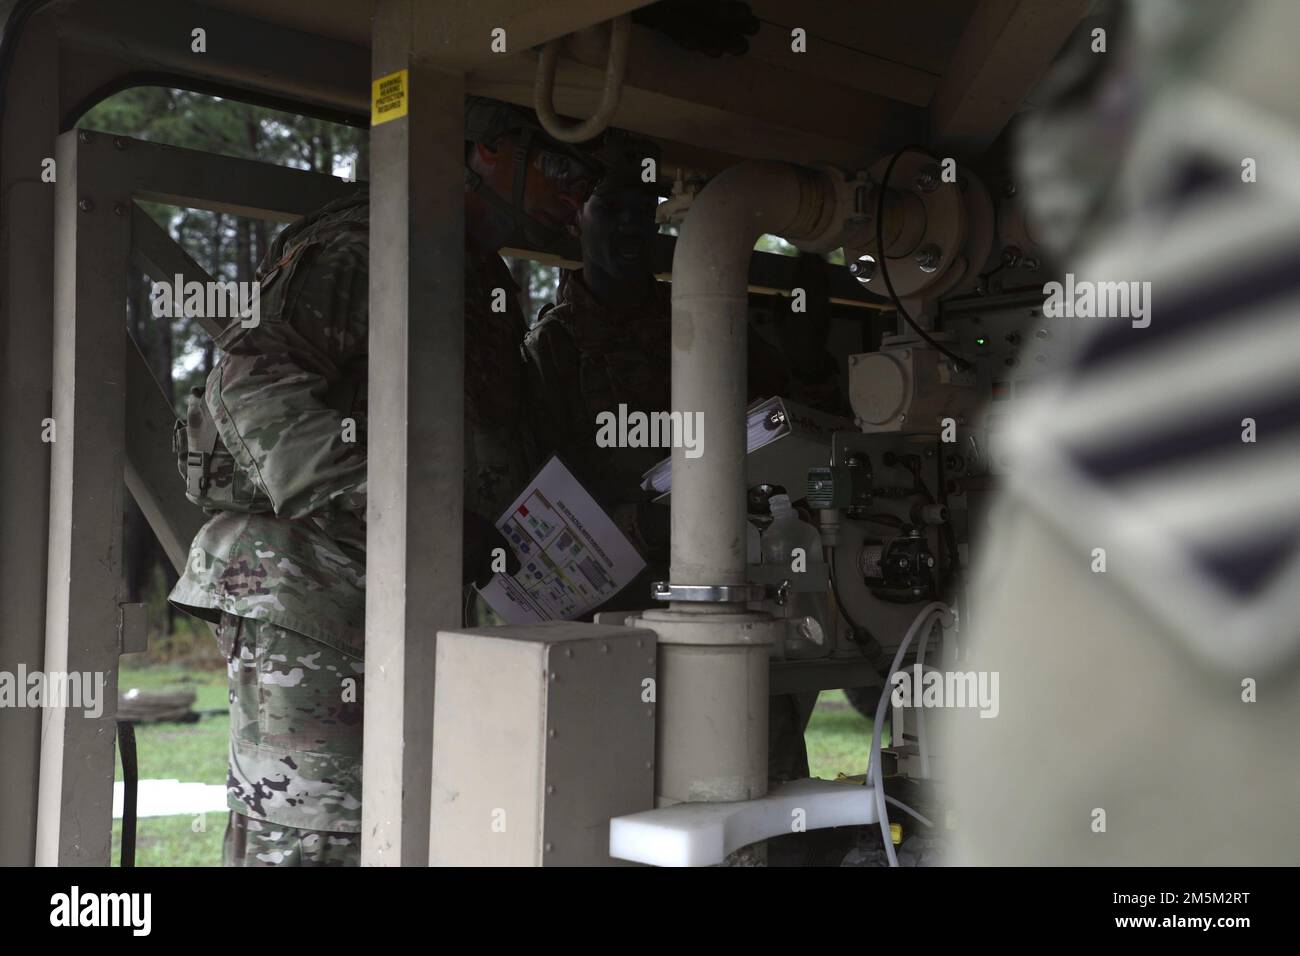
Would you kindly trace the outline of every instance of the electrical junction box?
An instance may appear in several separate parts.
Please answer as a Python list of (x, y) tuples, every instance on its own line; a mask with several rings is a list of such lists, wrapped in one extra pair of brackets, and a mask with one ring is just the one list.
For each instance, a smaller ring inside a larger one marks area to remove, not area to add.
[[(893, 341), (887, 337), (879, 351), (849, 356), (849, 396), (857, 427), (865, 433), (941, 434), (943, 418), (951, 418), (960, 426), (979, 409), (983, 398), (977, 387), (977, 377), (972, 369), (957, 370), (947, 356), (917, 340)], [(932, 337), (943, 345), (952, 337), (932, 332)]]
[(461, 866), (563, 866), (628, 865), (609, 856), (609, 819), (654, 808), (656, 636), (652, 631), (619, 626), (568, 622), (438, 632), (436, 657), (429, 864)]

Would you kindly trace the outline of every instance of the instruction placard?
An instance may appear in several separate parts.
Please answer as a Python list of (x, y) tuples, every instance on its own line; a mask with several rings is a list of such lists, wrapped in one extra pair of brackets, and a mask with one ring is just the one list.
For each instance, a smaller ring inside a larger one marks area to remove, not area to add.
[(405, 116), (408, 109), (408, 71), (404, 69), (372, 81), (372, 126)]
[(498, 572), (479, 594), (510, 625), (576, 619), (607, 601), (637, 576), (646, 563), (621, 531), (557, 457), (552, 458), (496, 524), (519, 558), (521, 567), (514, 577)]

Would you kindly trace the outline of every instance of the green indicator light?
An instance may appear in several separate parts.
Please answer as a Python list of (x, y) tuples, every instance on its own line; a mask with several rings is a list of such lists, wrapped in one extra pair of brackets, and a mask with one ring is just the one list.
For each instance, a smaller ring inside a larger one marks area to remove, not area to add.
[(974, 340), (976, 345), (982, 347), (987, 344), (987, 339), (983, 337), (978, 337)]

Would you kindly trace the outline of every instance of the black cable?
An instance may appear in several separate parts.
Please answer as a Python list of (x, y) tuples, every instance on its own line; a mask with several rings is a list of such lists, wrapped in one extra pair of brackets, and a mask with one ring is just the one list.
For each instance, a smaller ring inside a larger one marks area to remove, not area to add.
[(855, 621), (841, 601), (836, 583), (835, 558), (835, 548), (825, 548), (829, 575), (830, 591), (837, 610), (850, 627), (854, 644), (877, 672), (886, 662), (886, 658), (882, 647), (872, 633), (866, 628)]
[(124, 790), (120, 863), (120, 867), (135, 867), (138, 784), (138, 768), (136, 742), (133, 723), (129, 721), (118, 721), (117, 726), (119, 749), (123, 773), (123, 786)]
[(884, 244), (883, 224), (886, 193), (890, 177), (898, 159), (907, 152), (913, 150), (928, 156), (928, 152), (916, 146), (907, 146), (898, 150), (888, 163), (879, 188), (877, 202), (876, 235), (881, 273), (888, 292), (897, 312), (928, 345), (947, 357), (953, 362), (957, 370), (964, 370), (970, 367), (969, 363), (937, 342), (918, 325), (907, 312), (895, 291), (889, 276)]
[(921, 459), (914, 455), (902, 455), (897, 457), (896, 463), (907, 470), (912, 474), (914, 485), (912, 493), (922, 495), (925, 499), (927, 504), (933, 504), (937, 501), (930, 491), (921, 474), (922, 464)]

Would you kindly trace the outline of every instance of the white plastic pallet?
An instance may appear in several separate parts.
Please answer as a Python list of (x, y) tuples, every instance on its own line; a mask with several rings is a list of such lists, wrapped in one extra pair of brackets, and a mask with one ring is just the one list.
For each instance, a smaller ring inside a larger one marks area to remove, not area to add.
[(797, 831), (878, 822), (873, 788), (859, 784), (811, 779), (785, 783), (760, 799), (727, 803), (684, 803), (614, 818), (610, 822), (610, 856), (656, 866), (705, 866), (720, 863), (732, 852), (757, 841)]

